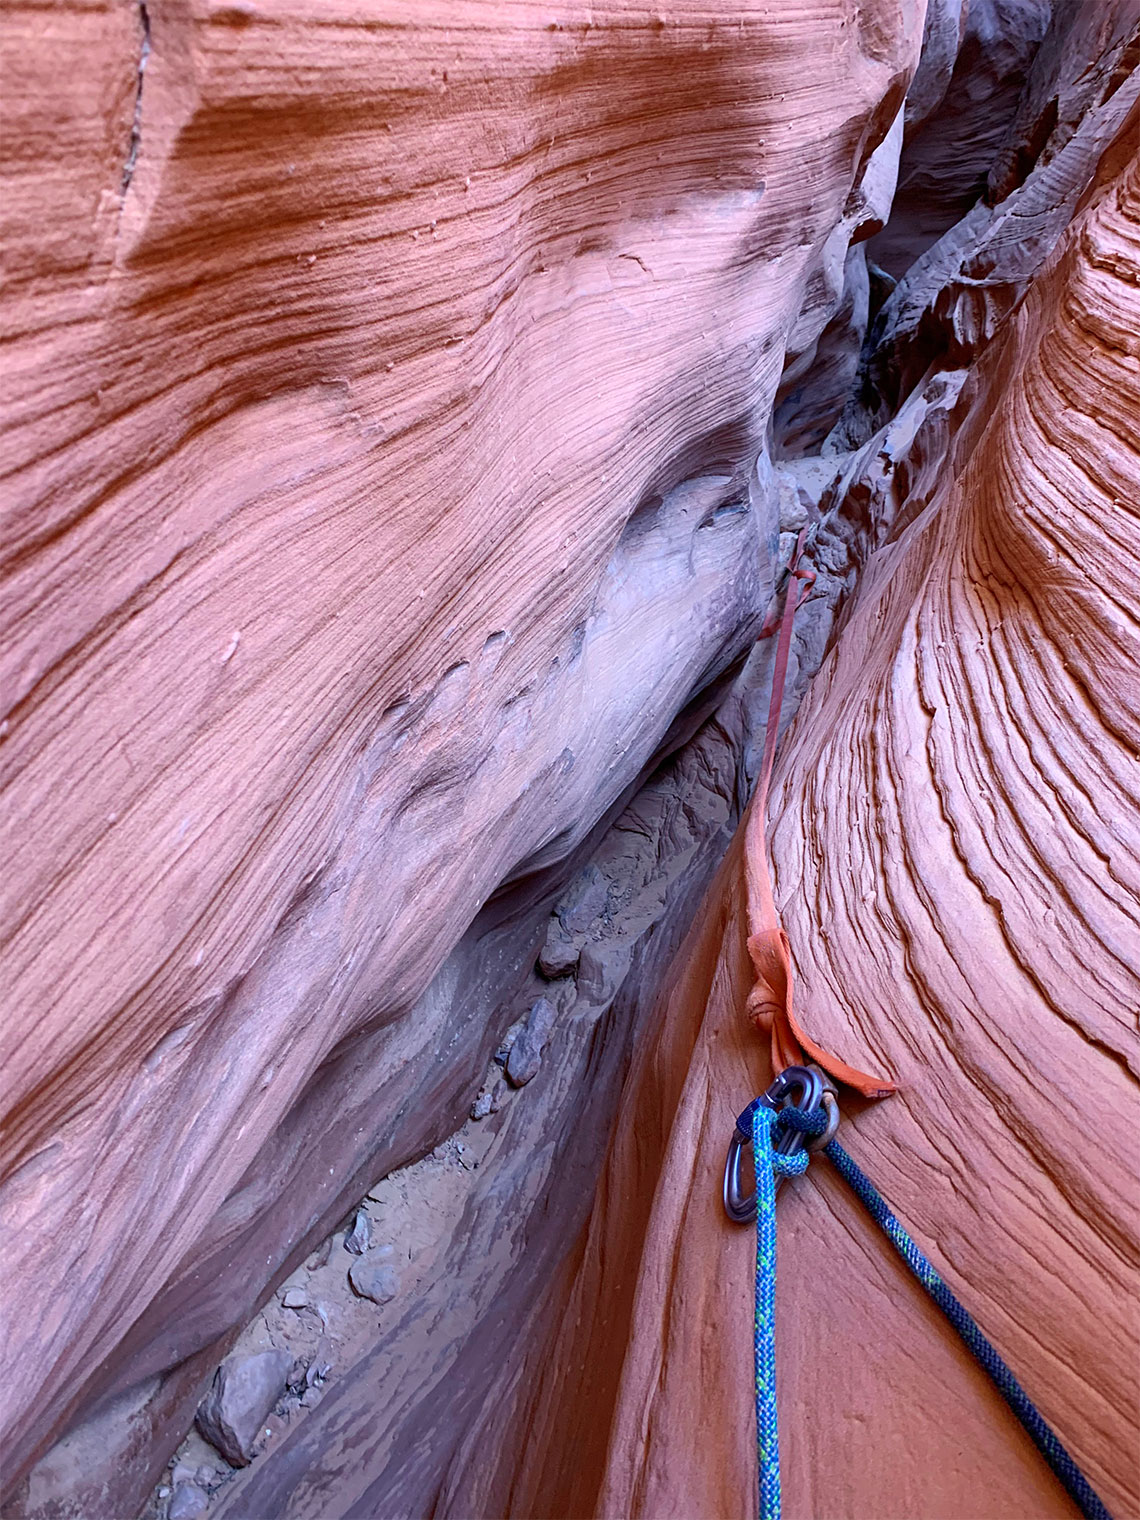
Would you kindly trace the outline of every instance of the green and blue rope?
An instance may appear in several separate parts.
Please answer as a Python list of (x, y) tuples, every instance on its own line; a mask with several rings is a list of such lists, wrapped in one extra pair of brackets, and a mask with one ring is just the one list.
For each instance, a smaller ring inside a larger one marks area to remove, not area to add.
[(760, 1520), (780, 1520), (781, 1492), (777, 1414), (775, 1321), (776, 1233), (775, 1198), (777, 1173), (784, 1176), (803, 1175), (810, 1158), (806, 1149), (786, 1156), (773, 1148), (772, 1135), (780, 1116), (772, 1109), (758, 1102), (752, 1106), (752, 1140), (755, 1169), (757, 1210), (757, 1234), (754, 1339), (755, 1384)]
[[(777, 1113), (759, 1101), (752, 1107), (752, 1135), (756, 1178), (757, 1262), (755, 1309), (755, 1364), (760, 1520), (780, 1520), (781, 1498), (775, 1372), (775, 1337), (774, 1326), (776, 1250), (775, 1198), (776, 1175), (798, 1176), (805, 1171), (810, 1157), (806, 1150), (786, 1156), (773, 1149), (773, 1131), (780, 1126), (808, 1135), (823, 1133), (828, 1118), (821, 1108), (807, 1113), (790, 1107)], [(881, 1194), (837, 1141), (831, 1140), (824, 1151), (931, 1298), (938, 1305), (1032, 1439), (1040, 1453), (1087, 1520), (1112, 1520), (1109, 1512), (1073, 1458), (1025, 1392), (1001, 1356), (889, 1208)]]

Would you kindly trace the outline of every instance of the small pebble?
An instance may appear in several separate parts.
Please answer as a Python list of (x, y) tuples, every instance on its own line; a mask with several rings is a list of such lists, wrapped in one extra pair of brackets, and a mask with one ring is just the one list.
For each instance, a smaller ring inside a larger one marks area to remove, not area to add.
[(304, 1289), (298, 1286), (287, 1287), (282, 1295), (281, 1300), (283, 1307), (296, 1310), (303, 1309), (309, 1305), (309, 1298)]
[(537, 962), (538, 971), (549, 980), (555, 980), (575, 970), (579, 962), (580, 948), (564, 929), (558, 917), (554, 915), (550, 921), (547, 936)]
[(567, 934), (572, 935), (589, 929), (606, 911), (609, 893), (609, 882), (597, 865), (591, 864), (585, 868), (573, 885), (565, 900), (556, 907), (556, 915)]
[(628, 958), (620, 953), (620, 947), (609, 948), (604, 945), (588, 943), (583, 947), (580, 957), (577, 978), (577, 990), (584, 1002), (599, 1008), (607, 1006), (612, 1000), (628, 966)]
[(397, 1296), (399, 1289), (399, 1279), (394, 1267), (388, 1264), (376, 1265), (362, 1259), (353, 1264), (348, 1274), (351, 1287), (356, 1294), (379, 1304), (387, 1303)]
[(540, 1069), (542, 1056), (556, 1017), (556, 1011), (552, 1003), (546, 998), (539, 998), (533, 1005), (525, 1025), (513, 1044), (506, 1065), (507, 1078), (515, 1087), (521, 1087), (533, 1079)]
[(319, 1270), (329, 1262), (332, 1246), (332, 1238), (329, 1237), (315, 1250), (307, 1260), (305, 1264), (309, 1271)]
[(200, 1434), (234, 1466), (248, 1466), (262, 1424), (284, 1389), (293, 1365), (293, 1355), (282, 1349), (275, 1348), (255, 1353), (231, 1355), (220, 1366), (209, 1391), (198, 1407), (196, 1422)]
[(346, 1250), (355, 1255), (363, 1255), (368, 1249), (371, 1243), (371, 1221), (365, 1209), (358, 1209), (351, 1231), (345, 1235), (344, 1246)]
[(526, 1026), (524, 1021), (518, 1021), (510, 1026), (505, 1035), (493, 1058), (496, 1063), (502, 1066), (506, 1066), (513, 1045)]

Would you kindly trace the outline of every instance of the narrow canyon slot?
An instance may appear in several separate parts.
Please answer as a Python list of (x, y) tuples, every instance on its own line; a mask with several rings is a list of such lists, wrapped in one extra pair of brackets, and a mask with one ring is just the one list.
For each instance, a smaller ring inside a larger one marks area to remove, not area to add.
[(0, 1512), (5, 1520), (756, 1520), (1140, 1520), (1140, 1183), (1140, 11), (1135, 0), (684, 0), (664, 6), (489, 0), (11, 0), (1, 15), (2, 350), (0, 1048)]

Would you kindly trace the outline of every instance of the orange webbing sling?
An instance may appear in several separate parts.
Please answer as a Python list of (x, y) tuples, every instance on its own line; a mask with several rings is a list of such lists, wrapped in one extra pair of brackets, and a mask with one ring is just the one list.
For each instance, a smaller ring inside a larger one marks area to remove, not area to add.
[(813, 1042), (797, 1023), (793, 1007), (793, 977), (788, 940), (775, 905), (767, 859), (766, 812), (785, 686), (795, 612), (815, 580), (815, 572), (799, 564), (808, 528), (800, 532), (790, 563), (788, 584), (775, 657), (761, 774), (746, 819), (744, 848), (749, 934), (747, 943), (756, 978), (747, 1001), (747, 1011), (758, 1030), (770, 1036), (773, 1071), (778, 1073), (788, 1066), (804, 1064), (805, 1054), (838, 1081), (871, 1098), (885, 1097), (896, 1090), (892, 1082), (857, 1071)]

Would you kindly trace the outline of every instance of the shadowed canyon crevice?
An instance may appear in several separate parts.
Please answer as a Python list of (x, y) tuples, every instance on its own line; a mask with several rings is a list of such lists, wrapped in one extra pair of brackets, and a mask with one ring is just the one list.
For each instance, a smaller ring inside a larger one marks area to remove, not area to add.
[[(5, 1520), (587, 1517), (695, 1520), (752, 1513), (748, 1243), (719, 1217), (719, 1171), (735, 1114), (765, 1081), (765, 1049), (749, 1026), (739, 826), (759, 768), (785, 570), (801, 530), (817, 579), (797, 620), (769, 844), (805, 1025), (831, 1048), (900, 1082), (889, 1104), (850, 1106), (852, 1141), (1122, 1518), (1136, 1514), (1136, 1091), (1140, 997), (1137, 512), (1140, 508), (1140, 15), (1132, 3), (1020, 0), (545, 8), (478, 0), (345, 6), (108, 2), (5, 12), (3, 497), (0, 774), (10, 866), (0, 887), (4, 1098), (0, 1192)], [(781, 1203), (780, 1313), (788, 1515), (980, 1520), (1070, 1515), (1068, 1500), (821, 1167)], [(190, 1426), (226, 1357), (268, 1390), (227, 1464)]]

